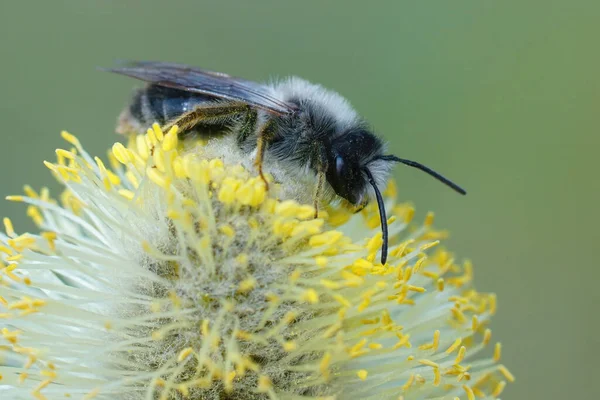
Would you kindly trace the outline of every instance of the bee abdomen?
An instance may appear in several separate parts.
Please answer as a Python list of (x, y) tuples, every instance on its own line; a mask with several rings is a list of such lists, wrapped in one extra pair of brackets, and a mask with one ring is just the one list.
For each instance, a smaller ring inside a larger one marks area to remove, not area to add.
[(126, 134), (134, 132), (138, 133), (143, 132), (149, 128), (155, 122), (162, 125), (193, 109), (196, 105), (213, 100), (209, 96), (155, 85), (150, 85), (142, 89), (136, 91), (128, 107), (124, 110), (119, 118), (117, 129), (118, 133)]

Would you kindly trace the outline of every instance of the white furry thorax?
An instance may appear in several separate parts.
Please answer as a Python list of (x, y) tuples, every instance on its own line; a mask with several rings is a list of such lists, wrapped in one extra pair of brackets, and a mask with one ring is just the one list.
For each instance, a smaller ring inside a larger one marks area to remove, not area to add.
[(271, 84), (270, 86), (275, 96), (283, 101), (288, 101), (291, 99), (307, 99), (321, 106), (324, 111), (336, 117), (338, 131), (342, 131), (358, 123), (359, 117), (357, 113), (348, 100), (336, 92), (325, 88), (321, 85), (313, 83), (298, 77), (292, 76)]

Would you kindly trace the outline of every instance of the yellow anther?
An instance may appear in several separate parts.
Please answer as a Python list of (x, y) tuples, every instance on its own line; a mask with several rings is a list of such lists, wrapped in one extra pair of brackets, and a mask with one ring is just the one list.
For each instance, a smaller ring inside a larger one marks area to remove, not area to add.
[(159, 124), (155, 122), (155, 123), (152, 124), (152, 131), (157, 141), (163, 141), (164, 137), (164, 134)]
[(420, 293), (423, 293), (427, 290), (423, 287), (421, 287), (410, 285), (406, 285), (406, 288), (410, 291), (412, 291)]
[(439, 368), (439, 364), (436, 363), (430, 360), (426, 359), (421, 359), (423, 360), (419, 360), (419, 363), (423, 365), (429, 366), (433, 368)]
[(56, 149), (55, 151), (57, 155), (57, 156), (67, 158), (65, 159), (75, 160), (75, 154), (73, 154), (73, 153), (63, 149)]
[(423, 245), (419, 248), (419, 251), (425, 251), (433, 247), (437, 246), (440, 242), (439, 240), (433, 242), (427, 243)]
[(474, 315), (472, 316), (472, 320), (471, 329), (475, 332), (477, 330), (479, 326), (478, 319), (476, 315)]
[(66, 131), (62, 131), (61, 133), (61, 137), (66, 141), (76, 147), (79, 148), (81, 147), (79, 140), (73, 135)]
[(503, 391), (507, 383), (506, 381), (500, 381), (495, 387), (492, 393), (492, 397), (498, 397)]
[(441, 382), (441, 375), (440, 370), (439, 368), (435, 368), (433, 369), (434, 375), (434, 386), (439, 386)]
[(407, 391), (412, 385), (415, 379), (415, 375), (413, 374), (412, 373), (406, 383), (402, 386), (402, 390), (405, 391)]
[(129, 190), (123, 189), (119, 189), (118, 192), (119, 195), (130, 201), (134, 199), (135, 195), (135, 193)]
[(170, 179), (156, 169), (149, 167), (146, 170), (146, 174), (150, 180), (156, 184), (164, 189), (167, 189), (170, 185), (171, 184)]
[(24, 200), (24, 196), (18, 195), (10, 195), (5, 197), (5, 199), (9, 201), (20, 202), (21, 202)]
[(315, 289), (308, 289), (303, 292), (303, 293), (301, 297), (302, 301), (304, 301), (311, 304), (315, 304), (319, 302), (319, 296)]
[(257, 389), (259, 393), (264, 393), (268, 392), (272, 390), (272, 383), (271, 379), (267, 376), (263, 375), (261, 375), (258, 380), (258, 385)]
[(238, 293), (244, 294), (249, 292), (255, 288), (257, 284), (257, 280), (253, 277), (248, 277), (240, 283), (238, 289)]
[(55, 371), (47, 370), (42, 370), (41, 372), (40, 370), (40, 375), (49, 378), (56, 378), (57, 374)]
[(57, 238), (57, 233), (55, 232), (42, 232), (41, 235), (43, 237), (46, 239), (51, 250), (51, 251), (55, 251), (56, 249), (55, 242)]
[(5, 229), (7, 236), (12, 237), (16, 236), (12, 222), (9, 217), (4, 217), (3, 221)]
[(462, 340), (463, 339), (459, 338), (455, 340), (446, 351), (446, 354), (451, 354), (455, 351), (454, 350), (458, 349), (458, 346), (460, 346), (462, 342)]
[(180, 362), (184, 361), (187, 357), (193, 353), (193, 348), (189, 347), (187, 348), (186, 348), (181, 351), (180, 352), (178, 356), (177, 361)]
[(490, 342), (492, 334), (492, 333), (490, 329), (486, 329), (484, 333), (483, 344), (486, 345)]
[(465, 346), (461, 346), (461, 347), (454, 362), (454, 364), (460, 364), (464, 358), (466, 352), (466, 348)]
[(315, 257), (315, 264), (320, 267), (323, 268), (327, 266), (328, 258), (324, 256), (319, 256)]
[(466, 385), (461, 386), (467, 395), (468, 400), (475, 400), (476, 398), (474, 393), (473, 392), (472, 388)]
[(493, 315), (496, 313), (497, 303), (497, 298), (495, 294), (491, 294), (489, 298), (489, 306), (490, 314)]
[(50, 379), (46, 379), (38, 384), (33, 390), (33, 392), (39, 392), (52, 383), (52, 380)]
[(437, 350), (439, 346), (440, 332), (441, 331), (437, 330), (434, 332), (433, 345), (433, 349), (437, 351)]
[(357, 372), (357, 376), (362, 380), (366, 380), (368, 375), (368, 371), (364, 369), (362, 369)]
[(296, 350), (297, 348), (297, 343), (293, 341), (286, 341), (288, 342), (284, 342), (282, 347), (286, 352), (290, 352)]
[(231, 238), (235, 237), (236, 233), (234, 229), (229, 225), (221, 225), (223, 226), (219, 227), (220, 232), (227, 236), (227, 237)]
[(442, 292), (443, 291), (445, 286), (445, 282), (443, 278), (439, 278), (437, 281), (437, 287), (438, 291)]
[(425, 227), (430, 227), (433, 225), (434, 219), (434, 213), (432, 212), (428, 212), (425, 219), (424, 223)]
[(329, 366), (332, 357), (330, 352), (326, 352), (321, 360), (319, 365), (319, 369), (325, 380), (328, 380), (329, 376)]

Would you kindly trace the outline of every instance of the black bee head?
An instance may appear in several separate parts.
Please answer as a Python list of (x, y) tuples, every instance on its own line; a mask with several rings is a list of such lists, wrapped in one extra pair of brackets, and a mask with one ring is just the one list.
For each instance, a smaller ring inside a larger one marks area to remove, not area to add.
[[(365, 129), (358, 128), (340, 136), (333, 141), (329, 150), (328, 159), (327, 180), (336, 193), (347, 200), (352, 204), (357, 206), (366, 204), (368, 200), (369, 185), (367, 176), (364, 171), (368, 166), (369, 162), (375, 158), (382, 155), (383, 145), (380, 139)], [(387, 178), (387, 172), (386, 175), (383, 179)]]
[(427, 167), (417, 162), (404, 159), (391, 155), (383, 155), (383, 145), (380, 139), (366, 129), (358, 128), (338, 137), (332, 141), (328, 156), (327, 180), (337, 194), (355, 205), (365, 206), (368, 202), (370, 189), (372, 189), (378, 204), (381, 223), (383, 244), (381, 254), (381, 261), (384, 265), (387, 259), (388, 235), (386, 210), (379, 186), (384, 185), (392, 165), (398, 162), (422, 170), (450, 187), (459, 193), (466, 194), (464, 189)]

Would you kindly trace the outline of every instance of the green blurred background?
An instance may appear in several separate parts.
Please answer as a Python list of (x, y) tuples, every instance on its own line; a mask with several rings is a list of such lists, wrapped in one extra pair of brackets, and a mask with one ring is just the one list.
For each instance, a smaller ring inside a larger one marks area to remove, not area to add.
[[(393, 153), (427, 163), (466, 187), (470, 193), (464, 199), (416, 170), (398, 167), (395, 173), (401, 185), (401, 197), (415, 201), (421, 216), (428, 210), (436, 210), (437, 226), (451, 229), (450, 249), (474, 260), (477, 288), (499, 294), (499, 311), (493, 322), (494, 339), (503, 341), (503, 360), (518, 378), (501, 396), (506, 399), (595, 398), (592, 379), (597, 379), (599, 348), (597, 305), (599, 299), (597, 243), (600, 190), (594, 158), (598, 157), (600, 82), (600, 3), (596, 1), (393, 1), (383, 2), (349, 1), (90, 1), (2, 1), (0, 5), (0, 78), (2, 85), (0, 104), (3, 143), (1, 195), (20, 193), (24, 182), (39, 188), (51, 179), (41, 160), (54, 158), (53, 148), (64, 146), (58, 134), (64, 128), (78, 135), (89, 151), (102, 156), (117, 137), (112, 134), (116, 117), (131, 92), (134, 81), (96, 71), (96, 66), (110, 66), (116, 59), (153, 59), (188, 63), (260, 80), (293, 73), (335, 89), (349, 98), (357, 108), (391, 144)], [(0, 214), (12, 216), (18, 230), (31, 228), (22, 206), (1, 202)]]

